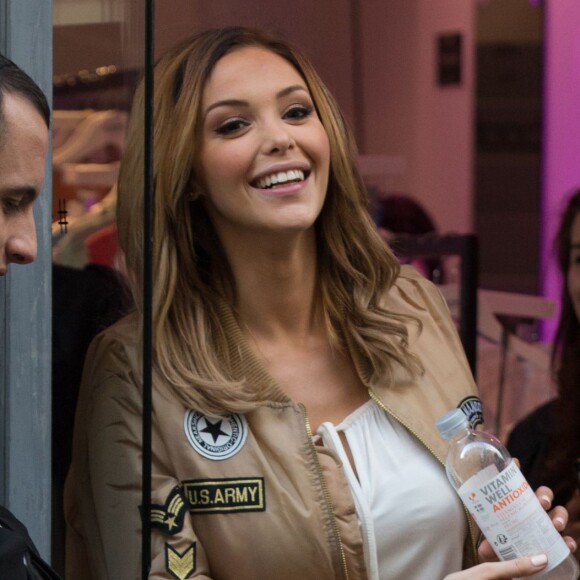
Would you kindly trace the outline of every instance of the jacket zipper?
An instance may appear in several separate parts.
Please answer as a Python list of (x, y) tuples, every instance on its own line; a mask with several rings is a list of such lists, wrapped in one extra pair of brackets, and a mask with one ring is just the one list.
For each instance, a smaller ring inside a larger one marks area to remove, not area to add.
[(333, 531), (339, 550), (341, 562), (343, 569), (343, 573), (345, 580), (349, 580), (349, 576), (345, 553), (339, 529), (334, 516), (334, 509), (333, 504), (328, 487), (325, 480), (319, 463), (315, 446), (313, 440), (312, 430), (305, 406), (303, 404), (299, 404), (303, 414), (308, 439), (316, 464), (318, 474), (323, 490), (323, 492), (327, 506), (332, 516), (332, 523)]
[[(390, 416), (400, 423), (434, 456), (436, 460), (444, 466), (444, 462), (442, 462), (432, 448), (411, 428), (398, 416), (385, 406), (379, 398), (371, 388), (369, 388), (369, 393), (372, 399)], [(475, 533), (474, 526), (467, 509), (461, 501), (464, 512), (466, 515), (473, 553), (475, 557), (475, 561), (477, 562), (477, 534)]]

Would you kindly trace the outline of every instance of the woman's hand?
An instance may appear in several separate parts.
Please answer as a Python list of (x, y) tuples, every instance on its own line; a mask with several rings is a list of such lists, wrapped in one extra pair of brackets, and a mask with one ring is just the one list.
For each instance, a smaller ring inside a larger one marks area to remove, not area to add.
[[(553, 493), (551, 489), (545, 486), (540, 486), (535, 492), (541, 504), (548, 513), (552, 520), (554, 527), (560, 532), (564, 531), (568, 523), (568, 510), (562, 506), (557, 506), (550, 511), (553, 499)], [(479, 547), (478, 553), (480, 561), (487, 562), (497, 561), (498, 559), (490, 544), (487, 540), (483, 540)], [(573, 554), (577, 550), (577, 545), (573, 538), (569, 536), (562, 537)]]
[(580, 542), (580, 490), (577, 490), (571, 499), (566, 505), (566, 508), (569, 514), (568, 523), (564, 533), (572, 538), (576, 543)]
[[(547, 565), (547, 557), (543, 554), (521, 558), (503, 562), (499, 562), (491, 546), (487, 540), (483, 540), (479, 547), (478, 552), (479, 557), (484, 563), (463, 571), (448, 575), (444, 580), (500, 580), (531, 576), (541, 571)], [(568, 523), (568, 512), (563, 506), (557, 506), (548, 512), (556, 529), (561, 532), (565, 529)], [(553, 500), (553, 492), (549, 487), (541, 486), (536, 491), (536, 495), (546, 511), (550, 510)], [(571, 536), (563, 536), (571, 552), (576, 552), (577, 544)]]
[(445, 577), (445, 580), (512, 580), (510, 579), (530, 576), (544, 569), (547, 564), (547, 557), (542, 554), (529, 557), (519, 558), (514, 560), (499, 562), (487, 562), (460, 572), (453, 573)]

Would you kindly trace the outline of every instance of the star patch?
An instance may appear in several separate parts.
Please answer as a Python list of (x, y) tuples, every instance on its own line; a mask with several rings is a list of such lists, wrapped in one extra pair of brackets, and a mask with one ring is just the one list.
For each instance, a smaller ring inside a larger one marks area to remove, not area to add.
[(166, 569), (172, 577), (178, 580), (185, 580), (191, 577), (195, 570), (196, 564), (196, 543), (194, 542), (182, 553), (179, 552), (167, 543), (165, 545), (165, 555)]
[(180, 486), (175, 486), (169, 495), (164, 505), (151, 504), (151, 526), (161, 530), (164, 533), (168, 535), (174, 535), (178, 533), (183, 529), (184, 519), (189, 507), (184, 493)]
[(484, 423), (482, 402), (481, 399), (475, 396), (468, 396), (459, 403), (458, 408), (461, 409), (468, 419), (471, 427), (473, 430), (476, 426)]
[(188, 440), (197, 453), (209, 459), (216, 460), (222, 460), (230, 458), (240, 451), (246, 440), (248, 432), (247, 421), (243, 415), (234, 414), (213, 418), (209, 418), (196, 411), (190, 410), (185, 413), (184, 428)]

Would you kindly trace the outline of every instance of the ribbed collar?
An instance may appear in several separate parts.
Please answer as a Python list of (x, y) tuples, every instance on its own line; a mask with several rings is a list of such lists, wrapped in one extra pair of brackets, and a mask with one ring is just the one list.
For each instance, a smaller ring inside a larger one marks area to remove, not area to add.
[[(224, 300), (219, 300), (217, 308), (228, 344), (230, 364), (235, 377), (244, 377), (260, 395), (260, 399), (278, 402), (293, 402), (274, 379), (267, 371), (252, 350), (241, 329), (230, 305)], [(361, 354), (359, 349), (347, 339), (347, 347), (354, 362), (355, 368), (363, 384), (368, 388), (372, 370), (369, 363)]]
[(234, 377), (246, 379), (259, 394), (261, 399), (279, 402), (291, 402), (291, 400), (264, 367), (254, 353), (241, 330), (231, 306), (224, 300), (218, 300), (217, 308), (228, 344), (230, 362)]

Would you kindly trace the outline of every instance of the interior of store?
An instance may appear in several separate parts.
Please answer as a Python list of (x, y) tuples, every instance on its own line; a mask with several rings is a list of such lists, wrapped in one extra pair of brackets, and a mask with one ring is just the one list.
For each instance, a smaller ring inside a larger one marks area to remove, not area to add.
[[(388, 197), (400, 193), (419, 203), (431, 217), (439, 236), (475, 234), (478, 242), (477, 286), (469, 299), (477, 303), (478, 316), (471, 330), (477, 341), (475, 368), (488, 422), (503, 437), (515, 422), (555, 394), (549, 371), (549, 331), (544, 335), (542, 323), (556, 319), (559, 281), (546, 282), (546, 276), (555, 269), (547, 247), (554, 234), (554, 221), (575, 177), (563, 184), (557, 163), (565, 163), (560, 152), (546, 146), (555, 141), (545, 121), (566, 113), (546, 108), (554, 102), (546, 68), (553, 53), (545, 52), (549, 27), (543, 3), (527, 0), (328, 0), (283, 2), (274, 0), (175, 0), (157, 3), (155, 18), (155, 51), (158, 56), (173, 44), (199, 30), (230, 24), (258, 26), (281, 33), (305, 51), (342, 107), (357, 139), (361, 168), (375, 208)], [(128, 303), (107, 299), (119, 289), (107, 272), (125, 273), (115, 231), (115, 184), (124, 147), (132, 94), (143, 70), (144, 6), (136, 0), (54, 0), (53, 58), (54, 62), (53, 193), (53, 262), (62, 267), (86, 271), (96, 264), (85, 300), (103, 308), (95, 315), (110, 322)], [(99, 325), (91, 319), (54, 368), (66, 376), (53, 377), (55, 400), (53, 418), (61, 427), (53, 444), (54, 481), (53, 500), (53, 564), (61, 569), (63, 560), (63, 532), (59, 500), (67, 465), (75, 398), (74, 387), (83, 350)], [(455, 255), (442, 257), (446, 274), (442, 289), (460, 326), (461, 262)], [(65, 277), (60, 287), (55, 286), (54, 305), (72, 282)], [(66, 318), (60, 315), (54, 324), (67, 325)], [(549, 26), (559, 24), (555, 16)]]
[[(404, 192), (426, 208), (439, 233), (477, 233), (479, 244), (479, 285), (481, 289), (540, 295), (539, 251), (541, 182), (540, 135), (541, 122), (543, 13), (541, 5), (523, 0), (472, 2), (447, 2), (444, 10), (428, 2), (335, 2), (269, 3), (266, 11), (263, 1), (222, 2), (189, 2), (157, 6), (155, 28), (156, 55), (197, 30), (228, 24), (251, 24), (280, 32), (304, 49), (339, 102), (357, 138), (361, 167), (371, 194), (378, 196)], [(105, 10), (106, 3), (80, 1), (74, 18), (66, 1), (55, 3), (54, 52), (53, 233), (55, 262), (78, 268), (92, 261), (118, 268), (114, 236), (114, 189), (133, 90), (143, 64), (143, 6), (129, 2), (123, 10)], [(456, 57), (459, 77), (448, 83), (438, 77), (445, 55), (439, 43), (452, 36), (461, 42)], [(59, 204), (66, 204), (68, 223), (66, 236), (58, 224)], [(509, 241), (511, 252), (501, 251)], [(512, 236), (518, 229), (526, 235)]]

